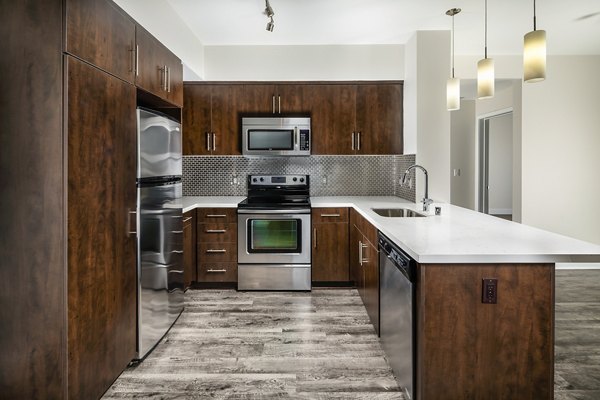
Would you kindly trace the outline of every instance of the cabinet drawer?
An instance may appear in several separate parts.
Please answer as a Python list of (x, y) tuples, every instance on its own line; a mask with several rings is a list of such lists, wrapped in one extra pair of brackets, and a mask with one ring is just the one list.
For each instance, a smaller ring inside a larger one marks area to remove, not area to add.
[(312, 223), (333, 223), (348, 222), (348, 208), (312, 208)]
[(197, 234), (199, 243), (237, 243), (237, 223), (202, 223), (198, 225), (198, 230)]
[(212, 262), (237, 262), (237, 243), (198, 243), (198, 258), (201, 263)]
[(198, 265), (197, 276), (198, 274), (198, 282), (237, 282), (237, 262), (219, 263), (212, 263), (214, 262), (204, 263), (200, 262)]
[(197, 217), (198, 223), (232, 223), (237, 222), (237, 209), (233, 208), (201, 208), (197, 210)]

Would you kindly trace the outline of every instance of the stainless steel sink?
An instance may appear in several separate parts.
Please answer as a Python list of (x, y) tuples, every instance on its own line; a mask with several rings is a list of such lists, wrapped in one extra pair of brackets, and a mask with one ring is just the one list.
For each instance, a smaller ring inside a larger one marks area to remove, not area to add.
[(377, 209), (373, 208), (372, 210), (376, 213), (381, 216), (394, 218), (407, 217), (425, 217), (425, 215), (421, 214), (409, 209), (401, 208), (383, 208)]

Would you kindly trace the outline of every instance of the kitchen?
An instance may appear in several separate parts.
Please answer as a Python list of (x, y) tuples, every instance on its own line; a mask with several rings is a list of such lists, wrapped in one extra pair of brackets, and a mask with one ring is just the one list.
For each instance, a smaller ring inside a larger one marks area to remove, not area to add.
[[(182, 106), (183, 152), (182, 168), (184, 211), (196, 211), (197, 224), (182, 228), (199, 249), (214, 242), (200, 240), (192, 229), (203, 223), (198, 208), (234, 208), (246, 197), (248, 177), (309, 176), (311, 202), (317, 250), (325, 232), (336, 232), (346, 223), (348, 236), (363, 235), (356, 243), (377, 251), (377, 229), (420, 263), (448, 262), (420, 247), (425, 242), (433, 248), (460, 225), (481, 233), (461, 236), (443, 256), (478, 257), (478, 252), (464, 242), (484, 240), (486, 234), (506, 232), (502, 223), (483, 215), (487, 229), (450, 204), (456, 179), (477, 179), (465, 174), (470, 168), (454, 165), (452, 124), (455, 113), (477, 108), (480, 101), (463, 99), (464, 110), (447, 112), (445, 87), (451, 61), (450, 20), (444, 13), (449, 7), (460, 6), (464, 12), (455, 16), (457, 49), (466, 41), (473, 42), (477, 52), (456, 53), (456, 72), (467, 81), (476, 78), (475, 66), (483, 51), (483, 1), (458, 4), (434, 3), (425, 11), (437, 18), (430, 32), (415, 22), (411, 36), (375, 46), (344, 44), (303, 45), (291, 39), (282, 43), (274, 38), (294, 23), (285, 17), (295, 10), (289, 2), (270, 2), (275, 12), (273, 33), (263, 29), (268, 22), (263, 1), (243, 6), (257, 11), (248, 20), (271, 46), (227, 45), (206, 37), (203, 45), (185, 22), (177, 1), (118, 2), (125, 12), (102, 1), (64, 2), (72, 9), (63, 21), (62, 1), (3, 5), (2, 12), (7, 53), (27, 62), (28, 68), (2, 60), (8, 88), (3, 97), (2, 167), (3, 235), (2, 300), (2, 389), (7, 398), (91, 398), (89, 381), (114, 382), (113, 370), (124, 370), (137, 337), (128, 330), (136, 315), (135, 272), (124, 260), (135, 260), (136, 238), (136, 106), (144, 106), (178, 120), (176, 109)], [(527, 225), (599, 244), (596, 177), (597, 115), (597, 52), (575, 47), (584, 45), (570, 35), (597, 30), (597, 10), (588, 2), (574, 3), (568, 15), (573, 32), (559, 31), (560, 12), (549, 12), (540, 1), (538, 24), (549, 32), (549, 46), (564, 41), (576, 49), (549, 55), (547, 81), (521, 85), (521, 36), (531, 29), (531, 9), (518, 9), (519, 29), (502, 31), (518, 42), (518, 50), (497, 55), (498, 100), (507, 92), (501, 83), (509, 80), (511, 105), (515, 124), (513, 171), (513, 219), (524, 224), (510, 223), (507, 236), (494, 237), (496, 243), (506, 241), (504, 254), (523, 254), (509, 261), (499, 253), (476, 262), (525, 262), (528, 256), (517, 242), (531, 240)], [(312, 130), (311, 156), (289, 158), (243, 157), (237, 112), (284, 110), (314, 99), (323, 101), (310, 109)], [(313, 289), (317, 305), (338, 304), (358, 321), (360, 331), (371, 323), (378, 297), (367, 286), (346, 303), (334, 297), (346, 290)], [(216, 106), (208, 112), (217, 125), (200, 129), (191, 144), (186, 136), (186, 102), (197, 88), (210, 88)], [(425, 218), (390, 218), (377, 215), (371, 208), (406, 208), (423, 213), (420, 202), (426, 182), (420, 170), (401, 186), (402, 173), (415, 162), (427, 168), (429, 197), (435, 200)], [(595, 246), (577, 248), (543, 235), (545, 262), (597, 261)], [(402, 86), (403, 116), (399, 123), (386, 106), (369, 114), (359, 104), (376, 105), (378, 84)], [(373, 148), (363, 124), (371, 126), (379, 121), (402, 126), (402, 147)], [(202, 306), (188, 308), (216, 324), (216, 316), (207, 314), (218, 305), (194, 286), (186, 292), (186, 299), (197, 299)], [(557, 363), (554, 394), (566, 396), (574, 375), (572, 362), (562, 367)], [(598, 281), (594, 270), (556, 270), (556, 295), (559, 302), (561, 273), (577, 283)], [(245, 309), (253, 292), (224, 291), (222, 305)], [(319, 142), (319, 120), (345, 133), (340, 142)], [(280, 292), (274, 300), (302, 307), (309, 300), (291, 292)], [(563, 344), (558, 323), (569, 318), (556, 304), (556, 362)], [(132, 40), (85, 42), (124, 29)], [(123, 309), (102, 310), (119, 293), (127, 293)], [(113, 359), (92, 360), (78, 357), (91, 349), (98, 354), (121, 354)], [(338, 8), (325, 8), (314, 23), (324, 27)], [(96, 277), (86, 266), (109, 264), (115, 260), (122, 260)], [(594, 308), (594, 292), (586, 299), (573, 301), (569, 307)], [(244, 110), (242, 98), (260, 99), (261, 110)], [(128, 333), (111, 342), (98, 333), (121, 329)], [(350, 109), (352, 122), (340, 128), (335, 117)], [(156, 81), (155, 65), (144, 73), (144, 63), (154, 55), (161, 70)], [(592, 378), (582, 389), (591, 399), (599, 391)], [(226, 215), (227, 224), (238, 224), (237, 215), (211, 211), (210, 215)], [(115, 222), (110, 208), (122, 210), (128, 218)], [(351, 280), (348, 267), (345, 277), (328, 279), (328, 285)], [(171, 29), (161, 29), (156, 14), (168, 19)], [(113, 55), (110, 45), (127, 50), (124, 58)], [(226, 141), (221, 135), (231, 126), (236, 138)], [(180, 323), (195, 327), (184, 312), (174, 327)], [(503, 280), (498, 280), (498, 302), (503, 301)], [(95, 35), (77, 35), (77, 30), (94, 28)], [(302, 91), (302, 99), (288, 103), (289, 96)], [(237, 236), (218, 243), (240, 245)], [(490, 19), (490, 38), (500, 22)], [(100, 320), (77, 324), (95, 313)], [(385, 360), (379, 348), (369, 347), (381, 360)], [(282, 60), (280, 66), (267, 67), (272, 59)], [(138, 368), (151, 368), (148, 357)], [(178, 57), (189, 63), (182, 72)], [(218, 355), (218, 328), (213, 351)], [(291, 53), (302, 62), (289, 63)], [(260, 297), (255, 304), (269, 310)], [(422, 241), (423, 228), (432, 234)], [(451, 173), (460, 167), (463, 173), (460, 177)], [(369, 371), (384, 371), (379, 363)], [(593, 361), (582, 370), (594, 371)], [(217, 23), (218, 7), (210, 18)], [(210, 146), (211, 156), (199, 152)], [(435, 216), (435, 207), (441, 207), (441, 216)], [(412, 243), (402, 231), (412, 233)], [(490, 14), (499, 6), (490, 3)], [(316, 93), (326, 85), (329, 92)], [(211, 378), (200, 373), (198, 380)]]

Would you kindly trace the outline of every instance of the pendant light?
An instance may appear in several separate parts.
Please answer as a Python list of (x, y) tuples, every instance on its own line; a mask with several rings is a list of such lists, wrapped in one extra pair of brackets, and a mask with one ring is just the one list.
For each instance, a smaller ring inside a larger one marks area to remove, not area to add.
[(459, 13), (460, 13), (461, 9), (459, 8), (451, 8), (445, 14), (452, 17), (452, 27), (451, 50), (451, 77), (447, 81), (447, 108), (449, 111), (456, 110), (460, 110), (460, 78), (455, 78), (454, 73), (454, 55), (455, 51), (454, 44), (454, 16)]
[(524, 74), (524, 81), (530, 83), (542, 81), (546, 78), (546, 30), (536, 30), (536, 4), (535, 0), (533, 2), (534, 9), (533, 22), (533, 31), (527, 33), (524, 37), (524, 58), (523, 62)]
[(485, 0), (485, 28), (484, 41), (485, 45), (484, 50), (484, 59), (479, 60), (477, 64), (477, 85), (478, 99), (484, 99), (493, 97), (495, 90), (494, 67), (494, 60), (487, 57), (487, 0)]

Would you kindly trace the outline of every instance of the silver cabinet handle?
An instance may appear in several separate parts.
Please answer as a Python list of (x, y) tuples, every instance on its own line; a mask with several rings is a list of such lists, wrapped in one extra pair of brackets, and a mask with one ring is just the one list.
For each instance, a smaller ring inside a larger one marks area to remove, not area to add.
[(204, 217), (209, 218), (226, 218), (227, 216), (228, 215), (220, 214), (208, 214)]
[(280, 115), (281, 113), (281, 97), (282, 96), (278, 95), (278, 111)]
[(137, 229), (136, 229), (133, 231), (132, 232), (131, 225), (131, 217), (132, 215), (136, 216), (134, 219), (136, 222), (132, 225), (137, 228), (137, 211), (129, 211), (128, 214), (128, 221), (127, 226), (128, 224), (127, 233), (128, 231), (128, 236), (133, 235), (137, 235)]
[(207, 150), (208, 151), (210, 152), (211, 150), (211, 136), (209, 132), (206, 132), (206, 136)]
[(351, 149), (354, 150), (355, 150), (355, 132), (352, 132), (352, 140)]
[(359, 131), (357, 134), (357, 150), (361, 151), (361, 140), (362, 132)]
[(359, 263), (361, 267), (363, 263), (362, 251), (363, 247), (362, 241), (359, 241)]
[(135, 75), (136, 63), (136, 48), (135, 44), (133, 44), (130, 50), (131, 60), (131, 67), (130, 72), (133, 72)]
[(208, 268), (207, 273), (224, 273), (228, 271), (225, 269), (209, 269)]
[(228, 251), (225, 249), (208, 249), (207, 248), (206, 253), (225, 253)]
[(315, 227), (313, 230), (313, 246), (316, 250), (317, 246), (317, 230)]
[(319, 216), (324, 217), (340, 217), (340, 214), (322, 214)]
[(363, 257), (364, 255), (362, 249), (368, 248), (368, 245), (364, 243), (360, 242), (361, 250), (360, 254), (361, 260), (360, 264), (362, 267), (363, 263), (369, 262), (368, 261), (368, 259)]
[(182, 234), (185, 232), (182, 230), (180, 231), (171, 231), (171, 233), (176, 234)]
[(184, 223), (185, 223), (192, 219), (194, 217), (188, 217), (184, 219), (183, 222)]
[(214, 230), (208, 229), (204, 231), (207, 233), (225, 233), (228, 231), (225, 229), (218, 229)]
[(135, 75), (138, 76), (139, 76), (139, 45), (136, 45), (135, 58)]
[(273, 113), (274, 115), (276, 111), (275, 106), (275, 95), (272, 95), (272, 107)]
[(170, 252), (173, 253), (178, 254), (182, 254), (185, 252), (182, 250), (174, 250)]
[(215, 151), (216, 151), (216, 134), (214, 133), (212, 133), (212, 150)]
[(170, 83), (171, 77), (170, 67), (166, 67), (167, 69), (167, 92), (171, 93), (171, 87)]

